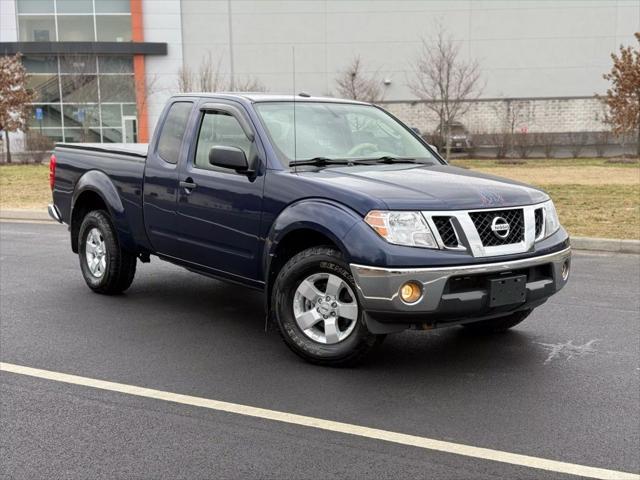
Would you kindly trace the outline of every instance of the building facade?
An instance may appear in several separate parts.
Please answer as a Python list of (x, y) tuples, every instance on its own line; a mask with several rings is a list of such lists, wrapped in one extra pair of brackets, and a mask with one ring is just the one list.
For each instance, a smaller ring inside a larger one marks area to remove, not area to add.
[(640, 31), (640, 0), (560, 0), (556, 1), (462, 0), (289, 0), (0, 0), (0, 52), (22, 51), (33, 88), (40, 94), (31, 127), (53, 138), (68, 141), (145, 141), (153, 128), (167, 97), (176, 92), (185, 71), (198, 77), (198, 70), (208, 63), (215, 71), (218, 88), (227, 89), (252, 83), (274, 93), (305, 91), (315, 94), (336, 94), (336, 78), (359, 56), (366, 75), (376, 78), (384, 92), (383, 103), (413, 126), (429, 132), (435, 128), (435, 118), (408, 86), (423, 43), (440, 26), (452, 36), (463, 60), (476, 60), (480, 65), (484, 89), (462, 120), (471, 131), (500, 129), (500, 110), (515, 101), (523, 113), (518, 128), (540, 132), (596, 131), (604, 129), (602, 107), (593, 95), (604, 92), (607, 84), (601, 75), (610, 69), (610, 54), (622, 44), (634, 44), (633, 32)]

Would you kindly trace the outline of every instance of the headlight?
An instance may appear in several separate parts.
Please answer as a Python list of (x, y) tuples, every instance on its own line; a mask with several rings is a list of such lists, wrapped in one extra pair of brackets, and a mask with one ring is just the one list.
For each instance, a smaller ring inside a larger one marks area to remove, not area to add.
[(553, 202), (550, 200), (543, 204), (545, 211), (545, 232), (544, 236), (545, 238), (553, 234), (559, 229), (560, 225), (559, 219)]
[(365, 222), (370, 226), (383, 238), (390, 243), (400, 245), (427, 248), (439, 248), (427, 223), (420, 212), (402, 211), (370, 211), (365, 218)]

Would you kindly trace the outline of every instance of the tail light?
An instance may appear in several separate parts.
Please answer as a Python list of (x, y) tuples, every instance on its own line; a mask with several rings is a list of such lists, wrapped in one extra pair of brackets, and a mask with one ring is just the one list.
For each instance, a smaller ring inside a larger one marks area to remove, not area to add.
[(54, 154), (52, 154), (50, 158), (49, 167), (49, 181), (50, 189), (52, 190), (54, 189), (55, 179), (56, 162), (56, 158)]

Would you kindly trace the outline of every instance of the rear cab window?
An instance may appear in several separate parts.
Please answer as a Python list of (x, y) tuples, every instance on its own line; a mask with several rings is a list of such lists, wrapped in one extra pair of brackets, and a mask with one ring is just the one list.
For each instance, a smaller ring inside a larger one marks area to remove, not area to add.
[(159, 138), (157, 148), (157, 152), (161, 159), (168, 163), (174, 164), (178, 163), (183, 139), (194, 102), (174, 102), (168, 110)]

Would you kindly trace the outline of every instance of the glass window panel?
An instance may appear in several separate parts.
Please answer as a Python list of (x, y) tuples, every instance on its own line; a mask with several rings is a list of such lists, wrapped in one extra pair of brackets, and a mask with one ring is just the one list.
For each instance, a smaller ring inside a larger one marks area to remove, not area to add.
[(60, 93), (58, 79), (58, 75), (31, 75), (27, 77), (27, 88), (34, 91), (36, 93), (36, 97), (35, 101), (50, 103), (60, 101)]
[(250, 156), (251, 142), (246, 136), (237, 119), (231, 115), (224, 113), (213, 112), (205, 114), (201, 124), (196, 147), (195, 166), (204, 169), (215, 169), (209, 162), (209, 151), (214, 146), (234, 147), (243, 150), (248, 159)]
[(100, 77), (100, 84), (101, 102), (135, 102), (135, 95), (134, 80), (132, 75), (108, 75)]
[[(32, 107), (28, 123), (30, 128), (37, 130), (41, 127), (61, 127), (61, 115), (60, 111), (61, 107), (60, 104), (52, 105), (44, 105), (35, 104)], [(42, 120), (38, 120), (38, 108), (41, 112)]]
[(101, 73), (133, 73), (133, 57), (129, 56), (105, 56), (103, 57), (99, 57), (99, 68)]
[(96, 73), (96, 57), (81, 55), (71, 55), (69, 56), (61, 57), (60, 68), (61, 73), (78, 74), (92, 74)]
[(172, 104), (164, 121), (158, 142), (157, 151), (160, 157), (166, 162), (174, 164), (178, 162), (181, 145), (193, 103), (189, 102), (177, 102)]
[(122, 124), (121, 106), (119, 105), (102, 105), (102, 127), (110, 127), (121, 128)]
[(83, 105), (63, 104), (63, 108), (65, 127), (80, 127), (84, 128), (91, 127), (95, 127), (99, 126), (99, 110), (97, 105)]
[(58, 37), (59, 41), (93, 41), (95, 40), (93, 16), (78, 15), (68, 16), (57, 16), (58, 24)]
[(85, 129), (81, 128), (69, 128), (65, 127), (64, 132), (65, 142), (76, 143), (100, 143), (100, 129), (93, 129), (89, 128)]
[(55, 28), (55, 23), (53, 14), (46, 16), (19, 16), (18, 20), (20, 36), (20, 41), (56, 41)]
[(97, 75), (61, 75), (61, 82), (63, 102), (68, 103), (98, 103), (98, 96)]
[(93, 4), (92, 0), (57, 0), (56, 10), (58, 14), (63, 13), (86, 13), (93, 14)]
[[(53, 143), (63, 141), (62, 132), (62, 128), (35, 128), (27, 132), (27, 148), (30, 150), (40, 150), (43, 148), (51, 148)], [(41, 136), (47, 138), (48, 142), (37, 138)]]
[(122, 143), (122, 130), (113, 128), (106, 128), (102, 130), (103, 136), (103, 142), (108, 143)]
[(58, 69), (57, 58), (54, 56), (34, 56), (31, 55), (22, 57), (22, 62), (28, 73), (57, 73)]
[(95, 2), (96, 13), (130, 13), (130, 0), (100, 0)]
[(123, 107), (123, 115), (128, 116), (137, 116), (137, 109), (135, 104), (124, 104)]
[(18, 13), (54, 13), (54, 4), (53, 0), (17, 0), (17, 9)]
[(105, 15), (96, 16), (97, 37), (98, 41), (109, 41), (126, 42), (131, 41), (131, 19), (129, 15), (121, 15), (115, 16)]

